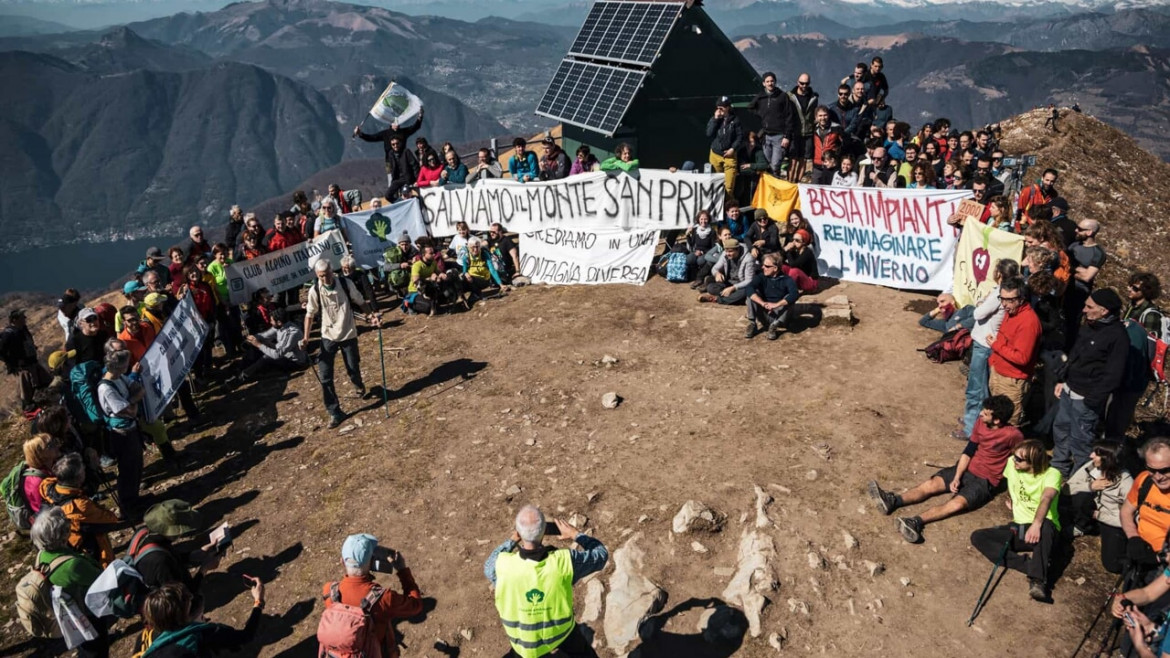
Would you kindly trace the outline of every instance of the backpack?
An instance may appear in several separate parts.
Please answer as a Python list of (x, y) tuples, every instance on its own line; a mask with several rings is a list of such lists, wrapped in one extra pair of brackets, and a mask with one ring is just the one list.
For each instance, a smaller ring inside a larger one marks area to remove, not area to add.
[(318, 658), (382, 658), (382, 651), (374, 632), (372, 612), (385, 590), (375, 583), (358, 607), (342, 604), (339, 589), (339, 582), (333, 582), (327, 600), (333, 602), (323, 612), (317, 631), (317, 638), (319, 645)]
[(150, 533), (146, 527), (138, 529), (131, 538), (125, 558), (112, 561), (91, 586), (86, 597), (86, 606), (96, 615), (100, 617), (112, 616), (123, 619), (133, 618), (139, 614), (145, 598), (149, 591), (140, 572), (135, 568), (141, 559), (150, 553), (167, 550), (157, 543), (145, 543)]
[(686, 282), (688, 279), (688, 254), (684, 252), (671, 252), (666, 259), (666, 279), (670, 282)]
[(22, 461), (15, 466), (0, 484), (0, 495), (3, 499), (7, 509), (9, 519), (18, 530), (27, 532), (31, 527), (34, 516), (33, 512), (24, 496), (23, 487), (24, 478), (30, 475), (43, 478), (47, 475), (38, 470), (27, 467)]
[(15, 589), (17, 616), (22, 627), (34, 638), (51, 638), (60, 637), (61, 633), (53, 611), (52, 594), (53, 587), (49, 580), (54, 570), (77, 557), (72, 555), (64, 555), (56, 558), (50, 564), (34, 566), (17, 584)]
[(1161, 330), (1160, 335), (1150, 334), (1150, 340), (1151, 368), (1156, 381), (1161, 384), (1167, 383), (1165, 363), (1167, 348), (1170, 343), (1170, 317), (1155, 306), (1142, 312), (1138, 319), (1138, 323), (1144, 327), (1144, 318), (1150, 313), (1158, 313), (1161, 318)]
[(410, 274), (410, 270), (396, 267), (406, 261), (403, 251), (395, 244), (384, 251), (383, 256), (384, 263), (383, 268), (392, 287), (397, 288), (403, 288), (409, 284)]
[(350, 209), (351, 212), (357, 212), (361, 207), (363, 200), (362, 192), (358, 189), (350, 189), (342, 192), (342, 195)]
[(948, 331), (938, 340), (919, 350), (925, 353), (929, 360), (936, 363), (944, 363), (962, 359), (971, 347), (973, 340), (968, 330), (960, 326)]

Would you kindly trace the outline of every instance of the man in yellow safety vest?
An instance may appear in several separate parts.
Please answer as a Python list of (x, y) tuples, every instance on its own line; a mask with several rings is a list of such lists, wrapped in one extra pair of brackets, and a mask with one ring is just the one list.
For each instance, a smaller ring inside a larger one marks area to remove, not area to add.
[[(495, 604), (512, 648), (509, 656), (523, 658), (596, 656), (589, 643), (576, 627), (573, 610), (573, 583), (604, 568), (608, 558), (608, 549), (598, 540), (582, 533), (563, 520), (546, 521), (541, 511), (534, 505), (526, 505), (518, 512), (512, 537), (496, 548), (485, 562), (484, 573), (495, 588)], [(555, 537), (576, 542), (582, 550), (560, 549), (542, 544), (547, 529), (556, 531)]]

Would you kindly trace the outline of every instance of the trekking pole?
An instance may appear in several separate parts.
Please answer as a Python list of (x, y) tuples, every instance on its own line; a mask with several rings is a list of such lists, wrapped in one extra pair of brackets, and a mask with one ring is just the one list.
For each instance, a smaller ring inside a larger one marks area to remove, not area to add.
[[(1093, 655), (1097, 657), (1105, 655), (1112, 649), (1114, 643), (1117, 639), (1122, 631), (1122, 624), (1123, 622), (1121, 618), (1114, 618), (1110, 626), (1098, 647), (1097, 652)], [(1121, 587), (1121, 592), (1128, 591), (1137, 579), (1140, 574), (1138, 565), (1133, 565), (1125, 575), (1124, 581)]]
[(380, 323), (377, 326), (379, 345), (379, 352), (381, 364), (382, 384), (382, 390), (384, 402), (384, 407), (385, 417), (389, 419), (388, 398), (385, 363), (382, 330)]
[(1072, 654), (1070, 658), (1075, 658), (1088, 640), (1093, 630), (1096, 626), (1105, 612), (1110, 607), (1114, 597), (1117, 593), (1123, 582), (1127, 580), (1128, 572), (1124, 572), (1118, 576), (1114, 585), (1107, 595), (1105, 600), (1099, 611), (1090, 625), (1086, 630), (1084, 635)]
[(972, 626), (985, 601), (985, 597), (997, 571), (1000, 566), (1006, 559), (1006, 553), (1013, 538), (1009, 536), (1002, 549), (999, 557), (995, 563), (987, 581), (967, 622), (968, 627)]

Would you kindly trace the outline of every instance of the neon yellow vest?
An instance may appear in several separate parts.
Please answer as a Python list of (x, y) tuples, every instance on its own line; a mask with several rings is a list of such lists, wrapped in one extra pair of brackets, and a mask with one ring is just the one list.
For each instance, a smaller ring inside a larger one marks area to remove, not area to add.
[(554, 651), (568, 636), (575, 626), (573, 615), (573, 570), (569, 550), (553, 550), (542, 563), (522, 559), (518, 553), (500, 553), (496, 562), (496, 575), (495, 604), (505, 630), (514, 651), (522, 658), (538, 658)]

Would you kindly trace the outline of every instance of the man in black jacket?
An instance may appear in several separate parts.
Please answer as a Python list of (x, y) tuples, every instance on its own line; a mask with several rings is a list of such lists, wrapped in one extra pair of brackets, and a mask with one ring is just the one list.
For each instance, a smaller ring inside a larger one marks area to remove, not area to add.
[(747, 107), (760, 116), (764, 138), (763, 149), (773, 175), (780, 176), (781, 165), (798, 132), (799, 123), (795, 107), (791, 98), (777, 87), (775, 74), (767, 71), (763, 77), (764, 92), (759, 93)]
[(417, 158), (411, 153), (404, 149), (406, 139), (420, 129), (423, 119), (423, 110), (420, 108), (418, 118), (412, 126), (403, 128), (396, 123), (385, 129), (372, 134), (363, 133), (360, 125), (354, 128), (353, 136), (368, 142), (383, 142), (385, 151), (385, 166), (388, 183), (386, 198), (392, 202), (396, 200), (402, 189), (411, 185), (417, 180), (419, 169)]
[(1074, 469), (1088, 460), (1098, 421), (1104, 413), (1109, 396), (1121, 385), (1124, 376), (1129, 346), (1128, 336), (1119, 318), (1122, 307), (1121, 298), (1112, 289), (1103, 288), (1094, 291), (1084, 305), (1083, 313), (1085, 321), (1069, 354), (1062, 383), (1056, 385), (1054, 393), (1059, 399), (1057, 412), (1053, 425), (1054, 446), (1052, 463), (1067, 479)]
[(728, 196), (733, 195), (738, 164), (736, 154), (744, 141), (744, 133), (738, 118), (734, 115), (729, 98), (724, 96), (717, 102), (714, 115), (707, 124), (706, 133), (707, 137), (712, 139), (709, 156), (709, 161), (715, 172), (725, 173), (725, 191)]
[(23, 411), (29, 411), (35, 408), (33, 397), (35, 391), (49, 384), (51, 377), (45, 368), (39, 363), (37, 349), (32, 335), (28, 328), (24, 309), (15, 309), (9, 312), (9, 325), (0, 334), (0, 355), (9, 373), (17, 376), (19, 393)]

